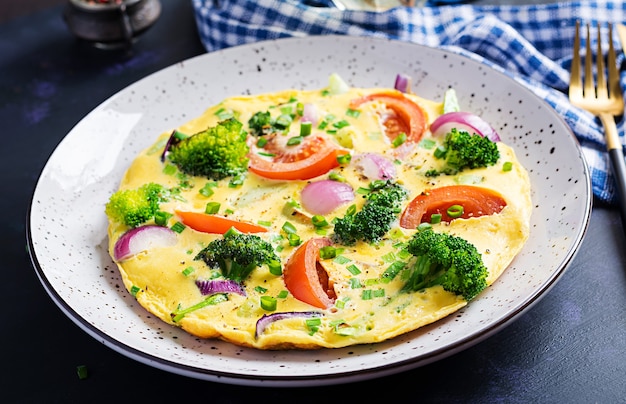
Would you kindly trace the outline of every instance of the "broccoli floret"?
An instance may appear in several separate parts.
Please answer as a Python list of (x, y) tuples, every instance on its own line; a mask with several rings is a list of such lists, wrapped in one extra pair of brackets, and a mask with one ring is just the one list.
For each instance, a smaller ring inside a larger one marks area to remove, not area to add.
[(364, 241), (369, 243), (379, 241), (390, 229), (392, 224), (396, 219), (399, 212), (402, 201), (407, 197), (408, 193), (403, 187), (398, 184), (391, 181), (374, 181), (370, 186), (370, 191), (366, 197), (366, 201), (362, 209), (357, 212), (355, 208), (350, 209), (344, 217), (335, 219), (334, 224), (334, 231), (333, 238), (335, 242), (347, 245), (352, 245), (359, 241)]
[[(438, 157), (445, 159), (445, 167), (439, 173), (453, 175), (460, 171), (467, 169), (483, 168), (495, 164), (498, 160), (500, 156), (497, 144), (486, 137), (481, 136), (477, 134), (471, 134), (465, 131), (460, 131), (456, 129), (452, 129), (446, 136), (443, 143), (443, 147), (436, 151)], [(434, 172), (429, 172), (432, 177)]]
[(120, 190), (112, 194), (108, 202), (105, 207), (105, 212), (110, 219), (117, 222), (123, 223), (131, 227), (136, 227), (154, 218), (155, 215), (159, 209), (160, 203), (168, 199), (166, 190), (162, 185), (154, 183), (147, 183), (136, 189), (132, 189)]
[(250, 118), (248, 122), (250, 133), (255, 136), (262, 136), (270, 134), (274, 131), (273, 126), (273, 119), (272, 119), (269, 111), (259, 111)]
[(486, 288), (487, 270), (482, 260), (482, 256), (473, 244), (463, 238), (445, 233), (437, 233), (430, 228), (419, 230), (408, 242), (407, 249), (415, 258), (414, 264), (407, 267), (405, 275), (406, 283), (403, 289), (407, 291), (416, 291), (440, 284), (445, 290), (463, 296), (468, 302)]
[(242, 282), (256, 268), (267, 264), (271, 269), (280, 268), (280, 258), (276, 253), (272, 245), (258, 236), (253, 234), (246, 234), (230, 229), (224, 236), (211, 242), (195, 256), (195, 260), (203, 260), (209, 267), (221, 270), (223, 276), (237, 282)]
[(246, 142), (247, 134), (242, 128), (243, 124), (234, 118), (231, 118), (220, 122), (216, 126), (183, 139), (171, 146), (168, 156), (171, 162), (175, 164), (181, 171), (187, 174), (197, 176), (204, 176), (210, 179), (217, 180), (241, 174), (247, 171), (249, 147)]

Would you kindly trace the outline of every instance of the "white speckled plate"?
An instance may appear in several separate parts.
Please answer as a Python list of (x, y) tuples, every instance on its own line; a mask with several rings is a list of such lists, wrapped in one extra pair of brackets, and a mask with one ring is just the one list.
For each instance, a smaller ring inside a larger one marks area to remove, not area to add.
[[(417, 45), (377, 39), (327, 36), (277, 40), (232, 48), (203, 55), (165, 69), (134, 84), (104, 102), (81, 121), (58, 146), (43, 171), (35, 190), (29, 215), (29, 247), (38, 276), (55, 303), (85, 331), (114, 350), (152, 366), (183, 375), (220, 382), (249, 385), (295, 386), (316, 385), (355, 381), (387, 375), (430, 363), (470, 346), (500, 330), (547, 292), (561, 275), (579, 247), (587, 226), (591, 209), (591, 181), (579, 145), (565, 123), (545, 103), (512, 79), (483, 65), (454, 54)], [(352, 85), (363, 87), (391, 87), (398, 71), (412, 75), (414, 92), (438, 100), (449, 86), (455, 88), (464, 109), (476, 112), (492, 123), (507, 143), (513, 146), (531, 174), (534, 207), (530, 241), (504, 274), (488, 291), (460, 312), (430, 326), (383, 343), (332, 350), (268, 352), (246, 349), (218, 341), (198, 339), (149, 315), (127, 292), (107, 251), (107, 223), (103, 207), (135, 155), (154, 141), (157, 135), (200, 115), (207, 107), (228, 96), (276, 91), (288, 88), (315, 89), (327, 85), (328, 76), (335, 71)]]

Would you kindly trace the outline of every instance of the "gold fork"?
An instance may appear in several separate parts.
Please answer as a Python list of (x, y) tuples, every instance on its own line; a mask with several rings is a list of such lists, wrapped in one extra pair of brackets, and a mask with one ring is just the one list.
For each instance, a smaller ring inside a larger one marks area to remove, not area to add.
[(574, 43), (569, 92), (569, 98), (571, 103), (590, 112), (599, 117), (604, 128), (607, 147), (616, 184), (616, 189), (621, 217), (624, 230), (626, 233), (626, 165), (622, 147), (616, 127), (616, 118), (624, 114), (624, 100), (622, 96), (613, 40), (612, 25), (608, 25), (609, 41), (609, 48), (607, 56), (608, 84), (605, 78), (604, 56), (602, 51), (600, 25), (597, 25), (597, 42), (596, 67), (597, 85), (594, 85), (593, 68), (593, 62), (590, 37), (590, 26), (586, 23), (586, 47), (584, 71), (584, 86), (581, 77), (580, 34), (580, 24), (577, 20)]

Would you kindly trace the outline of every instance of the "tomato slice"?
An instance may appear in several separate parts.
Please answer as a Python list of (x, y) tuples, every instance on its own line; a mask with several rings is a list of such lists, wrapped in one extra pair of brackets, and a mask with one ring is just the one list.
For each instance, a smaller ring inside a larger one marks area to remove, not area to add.
[(331, 245), (331, 241), (326, 238), (312, 238), (300, 246), (289, 259), (285, 265), (283, 271), (283, 275), (286, 286), (290, 293), (297, 299), (316, 307), (324, 309), (333, 305), (336, 297), (334, 290), (326, 272), (319, 262), (320, 260), (320, 248)]
[(243, 233), (256, 233), (269, 231), (265, 227), (251, 223), (237, 221), (221, 216), (198, 212), (180, 211), (176, 211), (176, 214), (182, 219), (182, 223), (197, 231), (214, 234), (223, 234), (233, 227), (237, 230)]
[(290, 146), (279, 144), (278, 139), (287, 137), (279, 135), (270, 139), (264, 150), (274, 155), (270, 160), (255, 153), (249, 153), (249, 170), (265, 178), (284, 180), (307, 180), (324, 174), (340, 165), (336, 158), (349, 152), (341, 149), (330, 139), (321, 135), (311, 135), (303, 138), (302, 142), (296, 146)]
[[(441, 214), (441, 221), (448, 223), (456, 218), (466, 218), (476, 217), (498, 213), (506, 206), (506, 202), (500, 194), (493, 190), (481, 187), (468, 185), (453, 185), (432, 189), (419, 195), (408, 204), (401, 216), (400, 221), (401, 228), (414, 229), (421, 223), (426, 222), (431, 222), (431, 214)], [(451, 217), (446, 211), (453, 205), (459, 205), (463, 207), (463, 213), (458, 217)]]
[(406, 97), (400, 92), (387, 92), (381, 93), (370, 94), (352, 101), (350, 107), (354, 109), (367, 102), (378, 101), (384, 104), (390, 112), (381, 117), (386, 130), (386, 134), (389, 139), (393, 141), (400, 133), (405, 133), (408, 141), (416, 143), (420, 140), (426, 128), (426, 113), (414, 102)]

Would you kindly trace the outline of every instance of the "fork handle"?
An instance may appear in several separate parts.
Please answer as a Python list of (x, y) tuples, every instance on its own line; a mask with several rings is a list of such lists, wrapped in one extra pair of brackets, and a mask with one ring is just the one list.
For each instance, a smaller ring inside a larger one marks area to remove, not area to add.
[(626, 163), (621, 142), (618, 135), (614, 116), (608, 113), (600, 113), (599, 116), (603, 124), (605, 131), (605, 138), (607, 145), (607, 149), (614, 177), (616, 190), (618, 198), (618, 206), (622, 222), (623, 229), (626, 235)]

